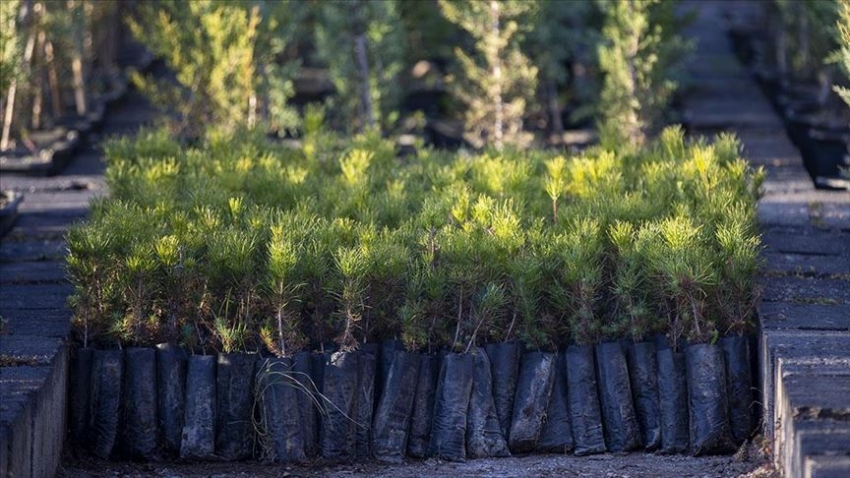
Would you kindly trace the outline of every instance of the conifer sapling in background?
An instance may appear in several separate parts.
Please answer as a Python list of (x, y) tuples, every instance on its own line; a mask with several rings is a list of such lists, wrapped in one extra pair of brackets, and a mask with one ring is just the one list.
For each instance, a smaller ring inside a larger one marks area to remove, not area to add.
[(505, 144), (520, 147), (528, 146), (532, 138), (523, 128), (523, 118), (529, 104), (533, 99), (537, 81), (537, 69), (520, 50), (521, 26), (525, 17), (536, 7), (536, 3), (516, 0), (474, 0), (459, 2), (440, 0), (440, 7), (445, 17), (465, 30), (474, 40), (474, 55), (455, 47), (455, 55), (460, 65), (458, 74), (450, 78), (454, 94), (467, 105), (465, 117), (465, 139), (478, 148), (488, 144), (501, 150)]

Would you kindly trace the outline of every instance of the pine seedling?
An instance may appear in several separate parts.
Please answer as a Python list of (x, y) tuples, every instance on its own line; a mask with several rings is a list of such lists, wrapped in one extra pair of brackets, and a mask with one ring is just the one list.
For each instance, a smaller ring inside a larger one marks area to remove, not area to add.
[(149, 345), (159, 332), (157, 319), (154, 314), (152, 300), (156, 293), (159, 285), (154, 279), (154, 272), (156, 268), (155, 254), (152, 245), (147, 242), (139, 242), (134, 244), (129, 255), (124, 259), (120, 277), (123, 295), (127, 303), (127, 309), (124, 315), (115, 322), (114, 327), (115, 334), (125, 342), (140, 345)]
[(507, 265), (508, 273), (510, 322), (502, 337), (505, 342), (511, 340), (515, 333), (527, 346), (538, 349), (552, 350), (556, 344), (557, 336), (555, 317), (541, 307), (543, 268), (540, 258), (529, 251), (525, 250), (510, 258)]
[(265, 285), (265, 299), (272, 315), (260, 330), (261, 339), (269, 351), (279, 357), (291, 356), (299, 351), (304, 345), (306, 341), (301, 331), (299, 318), (295, 312), (302, 284), (297, 282), (298, 250), (296, 245), (280, 225), (271, 227), (271, 238), (268, 245)]
[(258, 244), (255, 237), (249, 233), (235, 228), (227, 228), (214, 232), (209, 239), (207, 251), (207, 272), (209, 280), (210, 307), (214, 316), (213, 331), (225, 351), (229, 351), (231, 346), (247, 341), (252, 330), (256, 305), (256, 252)]
[(515, 0), (471, 0), (462, 2), (440, 1), (440, 9), (446, 18), (466, 31), (474, 40), (475, 56), (470, 56), (459, 48), (454, 48), (455, 55), (460, 65), (460, 76), (454, 76), (450, 78), (454, 94), (467, 105), (465, 120), (465, 139), (476, 148), (489, 144), (500, 150), (507, 144), (519, 147), (527, 146), (532, 139), (530, 134), (523, 131), (523, 116), (533, 97), (536, 86), (537, 69), (520, 50), (519, 43), (522, 33), (520, 29), (522, 18), (535, 8), (535, 3)]
[(407, 238), (402, 230), (391, 231), (385, 230), (361, 237), (361, 244), (364, 254), (368, 272), (365, 278), (367, 284), (364, 333), (364, 341), (373, 337), (398, 337), (402, 333), (401, 324), (398, 319), (399, 309), (402, 305), (405, 293), (410, 255), (405, 243)]
[(505, 314), (505, 308), (508, 302), (508, 297), (503, 287), (499, 284), (492, 282), (488, 282), (484, 288), (479, 291), (473, 299), (473, 303), (470, 315), (470, 325), (471, 329), (463, 352), (468, 353), (477, 341), (478, 335), (482, 327), (491, 326), (499, 323), (503, 321)]
[(334, 255), (337, 277), (337, 291), (332, 293), (338, 302), (337, 316), (341, 321), (341, 332), (335, 339), (341, 350), (346, 351), (355, 350), (359, 344), (355, 335), (359, 328), (366, 300), (366, 286), (365, 278), (368, 273), (368, 264), (362, 250), (358, 247), (340, 247)]
[(398, 312), (401, 330), (401, 338), (407, 350), (413, 352), (421, 350), (430, 345), (428, 321), (424, 294), (427, 280), (426, 276), (429, 265), (417, 260), (413, 264), (405, 293), (405, 300)]
[(602, 324), (599, 315), (599, 301), (602, 297), (604, 280), (603, 273), (604, 250), (600, 227), (597, 221), (587, 218), (573, 220), (564, 233), (554, 237), (551, 245), (559, 256), (559, 278), (555, 281), (554, 300), (567, 316), (573, 340), (580, 345), (591, 345), (597, 343), (601, 337)]
[(715, 306), (721, 317), (724, 335), (731, 333), (742, 335), (751, 331), (754, 323), (754, 316), (757, 303), (760, 297), (760, 289), (754, 281), (760, 264), (759, 255), (761, 249), (760, 238), (750, 230), (750, 220), (745, 213), (746, 209), (742, 208), (728, 211), (726, 219), (718, 225), (715, 234), (719, 267), (718, 286), (715, 293)]
[[(197, 324), (187, 324), (186, 319), (196, 322), (197, 308), (200, 297), (201, 273), (198, 269), (196, 254), (198, 248), (197, 239), (193, 239), (187, 232), (178, 230), (176, 234), (165, 235), (157, 239), (155, 245), (156, 276), (161, 286), (158, 292), (162, 303), (158, 306), (163, 309), (165, 329), (164, 334), (169, 341), (178, 341), (182, 334), (182, 330), (187, 326), (197, 329)], [(181, 215), (175, 214), (172, 219), (177, 219)]]
[(709, 305), (717, 281), (716, 268), (712, 256), (712, 252), (705, 241), (704, 232), (687, 216), (680, 214), (649, 226), (644, 238), (651, 233), (652, 229), (657, 227), (658, 247), (650, 251), (650, 259), (661, 283), (662, 289), (671, 306), (667, 327), (668, 337), (673, 347), (677, 348), (684, 335), (693, 343), (703, 343), (715, 339), (719, 333), (719, 322), (711, 313)]
[(611, 262), (613, 266), (611, 285), (612, 305), (610, 312), (612, 322), (606, 331), (610, 338), (630, 337), (634, 342), (639, 342), (660, 328), (656, 313), (649, 305), (649, 287), (647, 273), (647, 254), (642, 249), (650, 245), (638, 240), (636, 227), (632, 223), (616, 221), (608, 228), (608, 235), (613, 247)]
[(69, 300), (74, 312), (73, 321), (74, 329), (84, 347), (88, 347), (90, 342), (106, 331), (110, 313), (110, 304), (113, 299), (115, 278), (112, 236), (107, 229), (102, 229), (97, 221), (84, 225), (75, 225), (69, 229), (67, 235), (68, 253), (66, 261), (66, 268), (75, 291)]
[(546, 161), (545, 163), (547, 175), (544, 181), (544, 188), (551, 201), (552, 219), (553, 224), (557, 223), (558, 211), (558, 201), (563, 195), (566, 188), (567, 176), (567, 163), (563, 156), (559, 155)]

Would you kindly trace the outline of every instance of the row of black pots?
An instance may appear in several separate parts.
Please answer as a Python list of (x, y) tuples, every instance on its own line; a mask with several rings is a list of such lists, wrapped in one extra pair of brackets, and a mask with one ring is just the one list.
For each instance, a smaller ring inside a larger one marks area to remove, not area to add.
[(850, 123), (847, 119), (850, 115), (845, 106), (835, 99), (831, 112), (825, 112), (822, 103), (818, 98), (819, 88), (814, 85), (801, 85), (781, 79), (780, 75), (764, 70), (758, 70), (756, 76), (762, 89), (776, 111), (783, 119), (787, 135), (800, 151), (806, 169), (818, 188), (850, 188), (850, 182), (842, 177), (841, 168), (850, 168)]
[(253, 457), (272, 462), (296, 462), (318, 456), (330, 459), (372, 456), (382, 461), (401, 462), (406, 457), (458, 460), (535, 452), (588, 454), (637, 450), (701, 454), (730, 453), (752, 433), (753, 425), (749, 344), (747, 338), (726, 338), (718, 345), (691, 345), (681, 354), (652, 342), (568, 347), (564, 353), (524, 352), (516, 342), (494, 344), (465, 353), (422, 354), (405, 352), (393, 341), (365, 345), (358, 352), (301, 353), (291, 358), (263, 358), (256, 354), (191, 355), (171, 344), (122, 350), (77, 349), (72, 365), (71, 415), (70, 442), (103, 458), (114, 456), (147, 460), (172, 459), (245, 460)]

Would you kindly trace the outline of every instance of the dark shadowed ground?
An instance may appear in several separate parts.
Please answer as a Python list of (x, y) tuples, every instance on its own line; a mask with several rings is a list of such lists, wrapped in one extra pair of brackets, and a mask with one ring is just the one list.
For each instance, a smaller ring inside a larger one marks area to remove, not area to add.
[(724, 478), (728, 477), (773, 478), (778, 476), (767, 463), (765, 458), (753, 445), (732, 456), (711, 457), (663, 456), (648, 453), (610, 454), (582, 457), (567, 455), (536, 455), (497, 459), (479, 459), (460, 463), (440, 462), (435, 460), (411, 461), (403, 465), (384, 465), (371, 460), (348, 463), (318, 461), (305, 465), (268, 465), (257, 462), (235, 463), (146, 463), (110, 462), (94, 459), (66, 460), (56, 476), (66, 478), (131, 477), (183, 478), (194, 477), (222, 478), (227, 477), (384, 477), (391, 478), (424, 477), (458, 478), (473, 477), (599, 477), (610, 478), (665, 477)]

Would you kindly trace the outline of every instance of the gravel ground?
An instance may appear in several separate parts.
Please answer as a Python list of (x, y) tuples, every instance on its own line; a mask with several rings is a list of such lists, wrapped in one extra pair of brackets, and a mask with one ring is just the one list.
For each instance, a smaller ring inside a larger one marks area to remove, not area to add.
[(774, 478), (778, 476), (770, 466), (766, 457), (753, 446), (748, 446), (734, 456), (711, 457), (665, 456), (646, 453), (610, 454), (581, 457), (558, 455), (536, 455), (497, 459), (470, 460), (462, 463), (441, 462), (436, 460), (411, 461), (403, 465), (387, 465), (372, 461), (360, 461), (347, 463), (318, 461), (302, 465), (268, 465), (255, 462), (233, 463), (150, 463), (110, 462), (90, 458), (66, 459), (56, 476), (64, 478), (127, 477), (186, 478), (206, 477), (211, 478), (238, 477), (373, 477), (404, 478), (416, 476), (451, 478), (480, 477), (601, 477), (608, 478), (667, 477), (723, 478), (727, 477)]

